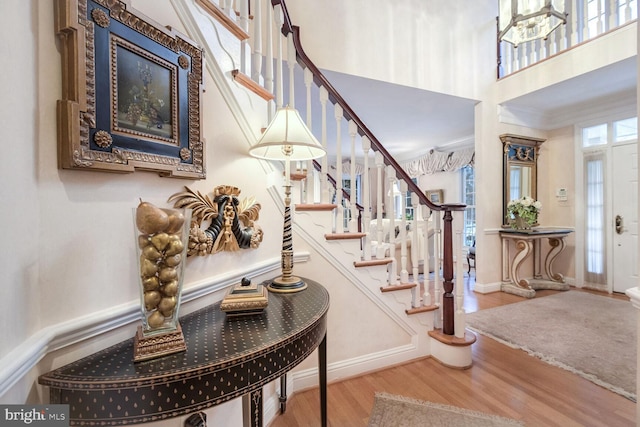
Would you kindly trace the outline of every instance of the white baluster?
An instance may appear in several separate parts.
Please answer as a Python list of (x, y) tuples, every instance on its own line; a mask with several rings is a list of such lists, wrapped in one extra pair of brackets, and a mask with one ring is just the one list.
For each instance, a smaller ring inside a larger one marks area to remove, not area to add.
[[(375, 152), (375, 162), (377, 170), (377, 188), (376, 190), (377, 194), (376, 199), (377, 203), (376, 218), (376, 228), (377, 232), (376, 239), (377, 243), (376, 250), (376, 258), (381, 259), (385, 257), (385, 247), (383, 229), (383, 212), (384, 184), (382, 178), (382, 172), (384, 165), (384, 160), (382, 154), (379, 152)], [(389, 255), (393, 257), (393, 254)]]
[[(331, 199), (331, 193), (328, 181), (328, 160), (326, 155), (321, 158), (321, 179), (320, 183), (321, 203), (329, 203)], [(319, 94), (322, 111), (321, 112), (322, 121), (321, 140), (322, 146), (327, 150), (327, 122), (326, 107), (328, 99), (328, 92), (324, 86), (319, 89)]]
[[(582, 15), (583, 19), (582, 26), (582, 38), (581, 42), (586, 40), (590, 37), (588, 25), (588, 19), (587, 0), (584, 0), (579, 2), (581, 6), (583, 11)], [(578, 0), (575, 1), (578, 2)]]
[(343, 110), (337, 103), (334, 108), (334, 115), (336, 122), (336, 173), (335, 177), (336, 183), (336, 193), (335, 202), (337, 206), (336, 219), (336, 232), (344, 233), (344, 210), (342, 200), (343, 200), (342, 193), (342, 158), (341, 127), (341, 123), (343, 116)]
[(601, 35), (604, 31), (604, 23), (603, 19), (604, 11), (603, 13), (602, 3), (599, 1), (596, 2), (597, 8), (597, 18), (598, 16), (597, 23), (597, 28), (596, 35)]
[(569, 15), (569, 18), (571, 22), (570, 47), (577, 45), (580, 42), (579, 31), (580, 26), (577, 12), (578, 8), (577, 4), (578, 2), (577, 0), (573, 0), (571, 3), (571, 11)]
[(262, 27), (262, 14), (263, 0), (255, 0), (253, 15), (254, 15), (253, 24), (253, 34), (252, 41), (253, 45), (251, 73), (251, 77), (254, 82), (259, 83), (262, 71), (262, 53), (263, 48)]
[(430, 282), (429, 278), (430, 274), (430, 256), (429, 233), (429, 215), (430, 211), (428, 207), (422, 204), (421, 208), (423, 212), (424, 224), (424, 236), (423, 234), (424, 242), (423, 246), (424, 250), (424, 268), (423, 266), (424, 282), (423, 305), (427, 306), (432, 304), (432, 297), (430, 293)]
[(412, 267), (413, 283), (419, 286), (419, 276), (420, 248), (422, 242), (419, 241), (418, 232), (420, 221), (419, 223), (418, 216), (418, 196), (413, 191), (411, 194), (411, 203), (413, 210), (412, 232), (411, 239), (411, 253)]
[(290, 32), (286, 38), (287, 44), (287, 62), (289, 73), (289, 106), (295, 109), (295, 78), (294, 73), (296, 62), (296, 54), (293, 41), (293, 34)]
[(406, 194), (408, 190), (408, 185), (403, 179), (400, 183), (400, 190), (401, 194), (400, 199), (401, 218), (400, 233), (399, 233), (401, 241), (401, 268), (400, 279), (401, 283), (409, 283), (408, 273), (407, 268), (407, 235), (406, 228), (407, 224), (406, 219)]
[[(609, 6), (608, 10), (609, 14), (608, 21), (608, 29), (606, 30), (610, 30), (616, 28), (618, 21), (618, 10), (617, 6), (618, 0), (610, 0), (609, 2)], [(604, 9), (607, 10), (607, 8)]]
[(265, 45), (266, 43), (265, 60), (265, 88), (271, 93), (273, 93), (274, 72), (273, 67), (274, 60), (273, 47), (273, 37), (275, 17), (274, 16), (274, 10), (269, 1), (266, 6), (266, 12), (265, 16), (266, 30), (265, 32), (266, 36)]
[(631, 20), (633, 15), (632, 12), (631, 4), (631, 0), (627, 0), (626, 2), (625, 13), (625, 17), (624, 21), (625, 23)]
[(281, 5), (274, 6), (274, 15), (276, 26), (277, 35), (276, 38), (276, 77), (275, 81), (276, 87), (276, 106), (278, 109), (282, 107), (284, 102), (283, 87), (283, 56), (282, 37), (280, 30), (283, 24), (283, 14)]
[(464, 338), (466, 325), (465, 324), (464, 297), (463, 280), (462, 245), (463, 241), (462, 226), (464, 218), (464, 211), (454, 211), (452, 220), (453, 222), (454, 248), (453, 248), (455, 256), (455, 293), (456, 307), (454, 317), (454, 333), (457, 338)]
[(371, 146), (370, 140), (365, 136), (361, 138), (364, 160), (364, 169), (361, 180), (362, 184), (362, 196), (363, 208), (362, 229), (365, 234), (364, 241), (364, 260), (371, 260), (371, 237), (369, 233), (371, 219), (370, 200), (369, 167), (369, 153)]
[[(435, 303), (438, 307), (442, 307), (442, 297), (443, 293), (441, 275), (441, 261), (440, 263), (441, 255), (441, 211), (434, 211), (433, 216), (434, 214), (434, 297)], [(441, 317), (437, 317), (436, 318), (437, 325), (433, 326), (437, 328), (441, 327)], [(441, 310), (440, 311), (440, 316), (442, 315)]]
[(396, 240), (395, 233), (395, 216), (394, 185), (396, 181), (396, 173), (394, 168), (390, 165), (387, 167), (388, 193), (388, 207), (386, 210), (389, 221), (389, 234), (390, 256), (392, 259), (392, 265), (391, 265), (389, 281), (390, 285), (394, 285), (398, 284), (398, 270), (399, 266), (395, 257)]
[(356, 151), (355, 140), (357, 133), (357, 125), (352, 119), (348, 123), (348, 128), (351, 146), (350, 147), (350, 198), (350, 216), (348, 226), (349, 232), (357, 232), (358, 228), (357, 221), (358, 216), (357, 207), (356, 169), (356, 157), (355, 159)]
[[(314, 181), (313, 177), (315, 172), (313, 160), (308, 160), (306, 167), (306, 177), (304, 181), (305, 192), (304, 190), (305, 198), (304, 203), (312, 203), (316, 201), (314, 186)], [(304, 68), (304, 79), (306, 90), (306, 123), (308, 128), (312, 131), (312, 120), (311, 97), (311, 84), (313, 80), (313, 76), (311, 70), (308, 68)]]
[[(249, 29), (248, 10), (248, 0), (244, 0), (239, 2), (239, 27), (248, 34)], [(244, 74), (248, 74), (247, 69), (247, 59), (249, 55), (249, 40), (241, 40), (241, 64), (240, 69)]]

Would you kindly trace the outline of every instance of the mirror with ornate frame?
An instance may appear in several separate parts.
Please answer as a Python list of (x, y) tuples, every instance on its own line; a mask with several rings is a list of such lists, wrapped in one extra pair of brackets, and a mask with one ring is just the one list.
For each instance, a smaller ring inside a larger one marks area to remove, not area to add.
[(503, 144), (503, 218), (503, 226), (508, 226), (507, 213), (507, 205), (509, 201), (527, 196), (537, 199), (537, 163), (539, 147), (545, 141), (544, 139), (507, 134), (502, 134), (500, 138)]

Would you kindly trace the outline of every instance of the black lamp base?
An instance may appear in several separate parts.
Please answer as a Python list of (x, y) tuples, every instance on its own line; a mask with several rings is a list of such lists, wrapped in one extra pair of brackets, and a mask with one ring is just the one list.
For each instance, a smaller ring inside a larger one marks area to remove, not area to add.
[(282, 276), (275, 279), (269, 284), (267, 285), (267, 289), (272, 292), (281, 293), (289, 293), (298, 292), (303, 290), (307, 288), (307, 284), (303, 280), (298, 277), (294, 276), (290, 276), (286, 278)]

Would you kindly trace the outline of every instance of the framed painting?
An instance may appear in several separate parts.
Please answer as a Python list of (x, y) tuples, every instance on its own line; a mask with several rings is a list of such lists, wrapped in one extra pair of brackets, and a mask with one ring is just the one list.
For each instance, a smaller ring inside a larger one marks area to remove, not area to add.
[(425, 192), (425, 193), (427, 197), (431, 202), (436, 204), (440, 204), (444, 203), (443, 192), (442, 188), (437, 190), (429, 190)]
[(201, 134), (201, 101), (204, 60), (203, 50), (190, 40), (171, 29), (163, 27), (138, 13), (125, 0), (55, 0), (55, 30), (60, 42), (62, 62), (62, 98), (57, 104), (59, 167), (66, 169), (89, 170), (116, 172), (154, 171), (163, 176), (196, 179), (205, 179), (204, 144)]

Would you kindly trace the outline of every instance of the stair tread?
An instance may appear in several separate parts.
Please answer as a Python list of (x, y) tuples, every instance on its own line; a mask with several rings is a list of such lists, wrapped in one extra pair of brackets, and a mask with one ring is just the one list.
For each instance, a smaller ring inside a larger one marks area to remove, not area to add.
[(386, 265), (394, 261), (393, 260), (392, 258), (383, 258), (379, 259), (373, 258), (371, 260), (367, 260), (355, 261), (354, 264), (355, 267), (364, 267), (382, 265)]
[(411, 289), (416, 287), (417, 285), (414, 283), (411, 284), (407, 283), (407, 284), (392, 285), (381, 287), (380, 288), (381, 292), (389, 292), (401, 290)]
[(405, 313), (408, 315), (426, 312), (431, 312), (437, 310), (439, 307), (436, 305), (431, 305), (427, 306), (416, 307), (409, 309), (405, 310)]
[(337, 207), (337, 204), (321, 203), (315, 204), (295, 204), (295, 211), (331, 211)]
[(267, 101), (274, 99), (274, 95), (255, 82), (249, 77), (243, 73), (236, 69), (231, 71), (235, 81), (236, 81), (246, 88), (262, 98)]
[(328, 240), (346, 240), (359, 239), (366, 236), (366, 233), (356, 232), (350, 232), (346, 233), (331, 233), (325, 234), (325, 239)]
[(476, 335), (468, 330), (465, 330), (465, 334), (464, 338), (458, 338), (454, 335), (448, 335), (443, 333), (442, 329), (435, 329), (428, 332), (428, 335), (444, 344), (454, 346), (468, 346), (474, 343), (477, 339)]

